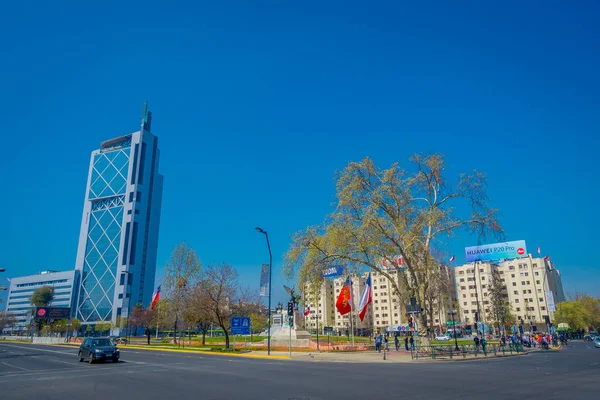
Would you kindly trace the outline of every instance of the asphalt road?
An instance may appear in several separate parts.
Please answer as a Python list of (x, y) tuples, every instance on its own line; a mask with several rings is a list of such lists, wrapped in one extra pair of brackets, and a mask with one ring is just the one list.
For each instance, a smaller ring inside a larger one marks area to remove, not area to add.
[(382, 359), (378, 364), (362, 363), (358, 364), (254, 359), (226, 356), (122, 349), (122, 361), (116, 364), (109, 362), (91, 365), (77, 362), (75, 348), (6, 343), (0, 344), (0, 399), (145, 399), (193, 399), (328, 400), (411, 398), (409, 399), (433, 398), (506, 399), (511, 398), (534, 399), (595, 399), (600, 391), (600, 350), (586, 343), (574, 343), (565, 349), (509, 358), (466, 361), (418, 362), (386, 364)]

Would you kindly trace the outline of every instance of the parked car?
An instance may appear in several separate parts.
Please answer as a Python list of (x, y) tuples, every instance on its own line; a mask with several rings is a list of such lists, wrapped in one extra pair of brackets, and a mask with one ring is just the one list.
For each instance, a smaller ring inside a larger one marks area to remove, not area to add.
[(96, 361), (103, 361), (109, 359), (114, 362), (118, 362), (120, 355), (119, 349), (113, 343), (109, 338), (95, 338), (89, 337), (84, 340), (80, 346), (78, 354), (78, 358), (80, 362), (87, 360), (90, 364)]
[(441, 335), (443, 336), (436, 336), (435, 339), (439, 341), (449, 341), (451, 339), (450, 336), (446, 335)]
[(600, 348), (600, 337), (596, 337), (594, 342), (595, 344), (595, 348)]

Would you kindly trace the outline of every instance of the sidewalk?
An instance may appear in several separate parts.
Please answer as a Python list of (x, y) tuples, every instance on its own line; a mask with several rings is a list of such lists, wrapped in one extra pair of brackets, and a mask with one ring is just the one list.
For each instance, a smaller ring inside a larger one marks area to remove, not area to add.
[[(378, 353), (374, 351), (346, 352), (292, 352), (291, 360), (295, 361), (316, 362), (340, 362), (363, 363), (377, 363), (381, 362), (398, 363), (412, 362), (410, 353), (403, 350), (399, 351), (391, 350), (385, 354), (386, 360), (384, 360), (384, 352)], [(271, 355), (282, 356), (289, 356), (289, 352), (271, 351)], [(268, 356), (266, 351), (253, 351), (250, 354), (260, 355), (267, 359)]]

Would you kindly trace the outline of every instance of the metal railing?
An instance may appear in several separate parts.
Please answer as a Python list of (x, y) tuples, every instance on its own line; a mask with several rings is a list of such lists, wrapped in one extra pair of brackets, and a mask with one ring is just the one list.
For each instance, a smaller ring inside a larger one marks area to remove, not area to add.
[(461, 358), (466, 359), (467, 357), (472, 358), (485, 357), (492, 356), (496, 357), (522, 353), (524, 352), (522, 344), (516, 344), (508, 343), (504, 345), (496, 343), (492, 343), (485, 346), (465, 345), (458, 346), (458, 351), (454, 345), (416, 346), (411, 351), (411, 359), (428, 358), (434, 359), (449, 358), (447, 359)]

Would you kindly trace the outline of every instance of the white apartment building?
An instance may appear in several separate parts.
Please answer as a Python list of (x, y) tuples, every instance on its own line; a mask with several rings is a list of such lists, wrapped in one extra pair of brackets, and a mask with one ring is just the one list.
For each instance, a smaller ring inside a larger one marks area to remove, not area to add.
[[(368, 272), (360, 276), (356, 275), (351, 277), (352, 285), (352, 293), (355, 310), (342, 316), (335, 308), (335, 303), (344, 284), (346, 277), (337, 278), (333, 280), (334, 295), (333, 299), (334, 315), (334, 331), (340, 333), (344, 334), (351, 329), (353, 324), (355, 334), (360, 335), (368, 335), (372, 334), (373, 324), (373, 318), (375, 299), (375, 293), (373, 285), (373, 303), (369, 305), (364, 320), (361, 322), (358, 316), (359, 311), (357, 310), (358, 304), (368, 276)], [(353, 319), (351, 325), (350, 317), (352, 314)]]
[(333, 286), (333, 282), (327, 279), (325, 279), (322, 284), (320, 292), (315, 299), (311, 293), (310, 284), (305, 285), (304, 307), (310, 307), (310, 314), (305, 317), (305, 329), (310, 332), (318, 332), (322, 335), (324, 326), (333, 327), (335, 322), (335, 315), (336, 311)]
[[(408, 321), (403, 316), (406, 311), (400, 301), (400, 297), (394, 291), (393, 285), (387, 277), (380, 273), (372, 270), (373, 298), (373, 330), (383, 332), (387, 326), (394, 325), (400, 325)], [(387, 270), (387, 274), (398, 281), (399, 270)]]
[(549, 301), (557, 303), (565, 300), (560, 273), (552, 264), (552, 262), (543, 258), (535, 258), (530, 254), (526, 257), (508, 260), (502, 260), (497, 263), (486, 262), (469, 263), (455, 268), (455, 274), (458, 302), (463, 322), (468, 325), (475, 323), (475, 313), (479, 311), (479, 320), (488, 323), (493, 319), (490, 308), (489, 290), (492, 279), (492, 273), (497, 270), (512, 309), (512, 313), (516, 316), (518, 322), (527, 327), (536, 327), (536, 329), (545, 330), (547, 320), (552, 321), (553, 312), (552, 303), (549, 311)]
[(6, 306), (6, 311), (14, 315), (16, 320), (16, 325), (4, 330), (18, 332), (27, 330), (32, 311), (34, 307), (30, 302), (30, 298), (35, 290), (48, 285), (54, 289), (54, 298), (48, 307), (63, 307), (71, 309), (71, 315), (73, 316), (75, 311), (76, 297), (76, 292), (79, 282), (79, 273), (75, 270), (70, 271), (45, 271), (38, 274), (20, 277), (11, 278)]

